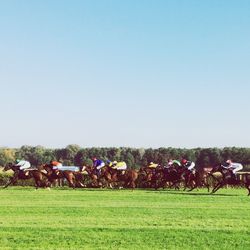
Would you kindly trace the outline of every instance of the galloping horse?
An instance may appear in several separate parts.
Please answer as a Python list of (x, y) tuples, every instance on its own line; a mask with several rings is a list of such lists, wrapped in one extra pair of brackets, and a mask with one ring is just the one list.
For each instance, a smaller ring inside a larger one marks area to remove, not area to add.
[(46, 174), (37, 169), (32, 169), (24, 171), (22, 170), (20, 170), (16, 167), (12, 165), (14, 164), (9, 163), (9, 164), (5, 166), (3, 170), (6, 171), (11, 170), (15, 173), (14, 174), (10, 179), (10, 181), (3, 187), (6, 188), (11, 184), (15, 184), (18, 180), (25, 180), (34, 178), (35, 183), (36, 190), (39, 187), (47, 187), (49, 186), (48, 179)]
[(122, 170), (118, 170), (114, 169), (109, 166), (106, 166), (102, 168), (100, 179), (103, 178), (107, 181), (110, 187), (113, 188), (113, 186), (112, 184), (116, 185), (119, 183), (123, 183), (123, 187), (126, 187), (134, 189), (136, 186), (136, 181), (138, 177), (138, 173), (136, 170), (132, 169)]
[[(52, 183), (56, 180), (60, 179), (64, 179), (65, 178), (67, 180), (69, 187), (75, 188), (76, 186), (77, 177), (73, 171), (67, 170), (63, 171), (54, 169), (53, 168), (50, 164), (45, 164), (40, 167), (46, 170), (47, 174), (46, 174), (50, 183)], [(81, 184), (83, 185), (82, 182)]]
[(197, 170), (194, 171), (196, 172), (191, 172), (188, 174), (187, 175), (187, 180), (186, 182), (187, 186), (190, 185), (190, 189), (187, 191), (191, 191), (196, 188), (204, 186), (208, 189), (208, 193), (210, 191), (210, 187), (209, 178), (211, 175), (212, 179), (216, 180), (216, 178), (211, 174), (210, 173), (212, 169), (213, 168), (201, 168)]
[(94, 187), (101, 187), (103, 186), (102, 182), (100, 182), (97, 172), (95, 168), (90, 166), (83, 166), (84, 171), (86, 171), (87, 172), (90, 179), (92, 181), (91, 186)]
[(246, 174), (244, 179), (242, 180), (237, 179), (234, 175), (232, 171), (223, 167), (222, 165), (217, 165), (219, 166), (216, 166), (212, 169), (211, 174), (215, 173), (216, 172), (220, 172), (222, 175), (222, 179), (218, 181), (217, 185), (214, 187), (211, 193), (212, 194), (219, 190), (221, 188), (226, 185), (231, 185), (235, 186), (240, 185), (244, 185), (246, 189), (247, 187), (248, 193), (249, 196), (250, 194), (250, 174)]
[(152, 178), (152, 181), (154, 184), (155, 189), (161, 188), (165, 188), (167, 183), (168, 183), (169, 188), (175, 187), (175, 189), (179, 189), (179, 184), (184, 180), (182, 175), (183, 173), (180, 167), (175, 167), (165, 168), (161, 166), (159, 167), (157, 167), (154, 174)]
[(143, 166), (139, 169), (138, 176), (138, 185), (140, 185), (140, 187), (147, 188), (153, 188), (151, 187), (155, 186), (155, 182), (156, 180), (154, 175), (155, 175), (156, 170), (148, 167), (147, 166)]

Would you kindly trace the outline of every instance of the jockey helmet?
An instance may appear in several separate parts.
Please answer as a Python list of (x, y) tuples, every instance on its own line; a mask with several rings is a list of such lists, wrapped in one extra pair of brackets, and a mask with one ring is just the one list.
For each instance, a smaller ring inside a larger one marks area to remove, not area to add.
[(16, 159), (15, 163), (18, 164), (21, 160), (20, 159)]
[(115, 161), (114, 160), (113, 165), (117, 164), (117, 161)]
[(149, 165), (153, 165), (155, 163), (151, 162), (150, 161)]
[(182, 161), (182, 164), (186, 164), (187, 162), (187, 160), (186, 159), (182, 159), (181, 163)]
[(93, 157), (92, 160), (95, 161), (98, 159), (95, 157)]
[(226, 162), (226, 163), (231, 164), (232, 162), (229, 158)]

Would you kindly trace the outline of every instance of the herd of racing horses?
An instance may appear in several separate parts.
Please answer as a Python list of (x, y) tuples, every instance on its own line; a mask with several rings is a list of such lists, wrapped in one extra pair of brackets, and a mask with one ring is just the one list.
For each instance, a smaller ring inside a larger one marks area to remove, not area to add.
[(190, 171), (183, 167), (173, 167), (165, 168), (159, 165), (158, 167), (154, 169), (147, 167), (142, 167), (139, 169), (129, 169), (122, 171), (114, 169), (107, 165), (97, 172), (95, 168), (91, 166), (86, 166), (80, 167), (80, 171), (77, 172), (69, 170), (63, 170), (53, 169), (50, 164), (44, 164), (33, 169), (24, 171), (16, 169), (14, 165), (9, 164), (4, 167), (4, 171), (13, 170), (14, 174), (3, 188), (7, 188), (9, 185), (14, 184), (19, 180), (33, 179), (36, 188), (43, 187), (49, 188), (55, 185), (60, 180), (67, 182), (69, 187), (76, 188), (82, 188), (86, 187), (101, 188), (105, 187), (110, 188), (152, 188), (156, 190), (162, 188), (179, 190), (181, 188), (188, 191), (203, 187), (207, 188), (209, 192), (214, 193), (223, 187), (228, 185), (238, 187), (245, 187), (248, 191), (248, 195), (250, 195), (250, 174), (246, 173), (241, 178), (237, 178), (230, 170), (223, 168), (220, 164), (210, 168), (201, 168), (194, 171)]

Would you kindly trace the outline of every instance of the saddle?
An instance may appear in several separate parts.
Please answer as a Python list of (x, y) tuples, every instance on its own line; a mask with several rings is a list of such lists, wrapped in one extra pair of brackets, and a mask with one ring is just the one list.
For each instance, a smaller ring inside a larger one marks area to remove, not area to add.
[(29, 171), (27, 170), (28, 171), (23, 171), (23, 172), (25, 176), (29, 176)]
[(27, 169), (24, 169), (26, 170), (19, 170), (19, 173), (23, 174), (25, 176), (29, 176), (29, 171), (31, 170)]

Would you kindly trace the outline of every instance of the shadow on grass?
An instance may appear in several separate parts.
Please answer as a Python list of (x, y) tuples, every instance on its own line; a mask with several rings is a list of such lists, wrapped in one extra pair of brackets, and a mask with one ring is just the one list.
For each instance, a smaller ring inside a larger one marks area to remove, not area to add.
[(148, 190), (145, 192), (149, 193), (153, 193), (170, 194), (176, 195), (193, 196), (241, 196), (237, 194), (229, 194), (213, 193), (213, 194), (209, 192), (205, 193), (199, 193), (195, 192), (197, 193), (190, 191), (192, 192), (185, 191), (187, 192), (179, 191), (172, 191), (167, 190), (163, 191)]

